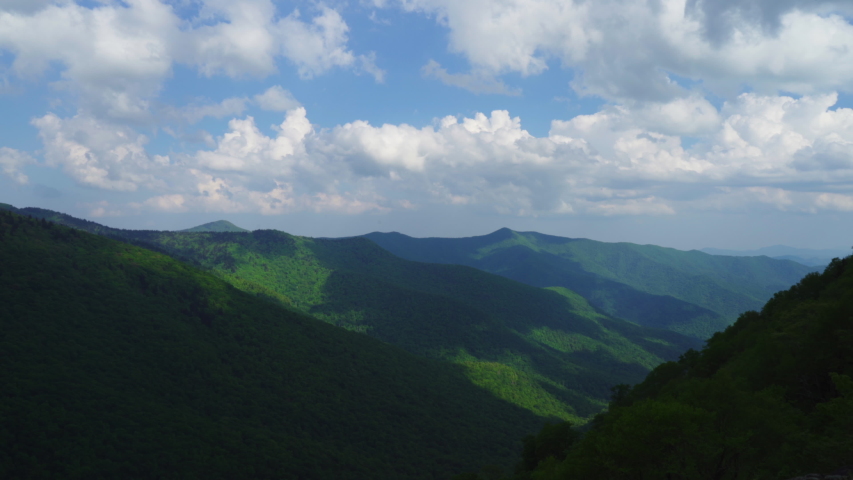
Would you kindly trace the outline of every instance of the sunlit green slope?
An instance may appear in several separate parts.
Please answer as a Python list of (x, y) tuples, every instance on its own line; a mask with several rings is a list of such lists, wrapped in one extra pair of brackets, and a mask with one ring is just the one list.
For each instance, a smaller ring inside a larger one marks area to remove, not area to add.
[(371, 338), (340, 329), (240, 291), (215, 276), (149, 250), (0, 210), (0, 478), (157, 478), (442, 479), (457, 471), (484, 463), (502, 464), (514, 458), (518, 439), (542, 420), (471, 383), (462, 367), (415, 356)]
[(655, 246), (624, 243), (608, 243), (501, 229), (489, 235), (465, 238), (414, 238), (396, 233), (372, 233), (365, 236), (396, 255), (416, 261), (467, 265), (538, 287), (562, 286), (580, 294), (596, 307), (611, 315), (644, 325), (668, 329), (704, 339), (729, 325), (744, 311), (758, 308), (777, 291), (787, 288), (814, 269), (793, 262), (760, 257), (734, 257), (714, 256), (695, 251), (688, 252)]
[(550, 290), (536, 288), (468, 267), (420, 263), (400, 259), (365, 239), (311, 239), (268, 230), (248, 233), (192, 233), (113, 230), (51, 212), (34, 209), (21, 210), (156, 248), (203, 266), (239, 288), (277, 301), (349, 330), (359, 331), (419, 355), (448, 360), (464, 366), (471, 381), (514, 403), (540, 415), (581, 421), (597, 413), (606, 404), (612, 384), (638, 382), (654, 365), (675, 357), (698, 342), (669, 331), (645, 328), (606, 316), (588, 305), (583, 298), (565, 288)]

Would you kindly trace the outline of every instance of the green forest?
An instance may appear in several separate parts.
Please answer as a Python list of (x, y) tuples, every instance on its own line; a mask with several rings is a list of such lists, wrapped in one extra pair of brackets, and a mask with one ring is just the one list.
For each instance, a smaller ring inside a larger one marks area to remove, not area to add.
[[(711, 337), (700, 351), (688, 350), (678, 360), (659, 365), (639, 385), (616, 385), (607, 412), (598, 415), (583, 434), (566, 422), (546, 426), (537, 434), (524, 438), (523, 457), (511, 478), (519, 480), (584, 479), (662, 479), (685, 480), (785, 479), (817, 472), (843, 479), (853, 475), (853, 286), (853, 257), (833, 260), (823, 273), (811, 273), (790, 289), (778, 293), (759, 310), (746, 312), (731, 326)], [(473, 480), (488, 477), (488, 467), (483, 474), (472, 472), (455, 478)]]
[(247, 231), (223, 220), (178, 232), (115, 229), (50, 210), (0, 206), (0, 478), (207, 478), (548, 480), (552, 479), (783, 480), (814, 472), (853, 475), (853, 259), (836, 259), (822, 272), (781, 259), (723, 257), (631, 244), (611, 244), (507, 230), (465, 239), (415, 239), (392, 233), (337, 239), (304, 238), (273, 230)]
[(240, 289), (343, 328), (365, 334), (421, 356), (453, 362), (463, 367), (471, 382), (539, 416), (585, 423), (606, 406), (612, 385), (638, 382), (655, 366), (701, 344), (699, 340), (661, 329), (647, 328), (615, 318), (595, 309), (581, 296), (565, 288), (540, 289), (466, 266), (433, 264), (405, 260), (395, 256), (366, 238), (314, 239), (272, 230), (239, 232), (219, 222), (213, 232), (175, 232), (118, 230), (46, 210), (21, 208), (20, 212), (158, 250), (207, 270)]
[(471, 383), (460, 366), (415, 356), (361, 334), (346, 331), (236, 289), (215, 276), (150, 250), (0, 210), (0, 386), (0, 478), (224, 478), (281, 478), (336, 479), (393, 478), (440, 479), (481, 464), (503, 464), (513, 457), (522, 437), (539, 426), (544, 419), (504, 401)]
[(683, 251), (651, 245), (600, 242), (581, 238), (566, 238), (531, 232), (517, 232), (504, 228), (488, 235), (464, 238), (414, 238), (397, 233), (372, 233), (365, 236), (392, 253), (406, 259), (427, 262), (467, 265), (537, 287), (563, 287), (577, 292), (604, 313), (642, 325), (671, 330), (703, 340), (733, 323), (741, 312), (758, 309), (776, 292), (788, 288), (814, 269), (791, 261), (780, 261), (766, 257), (733, 257), (709, 255), (698, 251)]

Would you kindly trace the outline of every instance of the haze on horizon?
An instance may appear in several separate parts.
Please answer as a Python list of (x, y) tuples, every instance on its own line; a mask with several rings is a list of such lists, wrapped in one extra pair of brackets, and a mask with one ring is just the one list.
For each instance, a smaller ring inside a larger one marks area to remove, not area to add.
[(275, 2), (268, 0), (4, 0), (0, 10), (0, 203), (48, 208), (120, 228), (181, 229), (224, 218), (246, 229), (273, 228), (308, 236), (344, 236), (395, 230), (417, 237), (484, 235), (502, 227), (565, 236), (690, 248), (752, 249), (779, 244), (805, 248), (850, 248), (853, 227), (853, 7), (849, 2), (810, 0), (735, 0), (719, 2), (696, 0), (510, 0), (388, 0)]

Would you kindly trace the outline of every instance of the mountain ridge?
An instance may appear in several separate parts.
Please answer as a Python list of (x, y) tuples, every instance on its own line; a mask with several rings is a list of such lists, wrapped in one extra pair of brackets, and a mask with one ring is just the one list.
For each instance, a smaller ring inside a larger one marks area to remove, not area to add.
[(612, 384), (637, 381), (653, 366), (699, 343), (676, 333), (642, 327), (606, 316), (560, 293), (533, 287), (469, 267), (411, 262), (397, 257), (362, 236), (343, 239), (310, 239), (272, 230), (259, 230), (249, 233), (225, 232), (171, 232), (116, 230), (47, 210), (21, 208), (21, 212), (72, 225), (139, 245), (145, 245), (197, 264), (242, 289), (299, 310), (339, 326), (370, 335), (420, 355), (444, 359), (464, 366), (471, 381), (537, 414), (583, 422), (604, 407)]
[(587, 239), (559, 237), (531, 232), (517, 232), (504, 228), (483, 236), (456, 238), (414, 238), (398, 233), (370, 233), (365, 236), (396, 255), (415, 261), (460, 264), (474, 267), (538, 287), (562, 286), (578, 292), (608, 314), (640, 324), (671, 329), (703, 339), (726, 327), (743, 311), (758, 307), (775, 292), (789, 286), (814, 269), (792, 262), (755, 258), (717, 257), (697, 251), (688, 252), (651, 245), (599, 242)]

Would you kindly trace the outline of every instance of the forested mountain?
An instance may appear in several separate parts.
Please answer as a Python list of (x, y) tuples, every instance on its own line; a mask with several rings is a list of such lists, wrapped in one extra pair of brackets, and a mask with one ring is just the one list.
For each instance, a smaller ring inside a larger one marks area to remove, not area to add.
[(223, 220), (212, 222), (187, 229), (181, 231), (185, 232), (249, 232), (247, 230), (237, 226), (230, 222)]
[(25, 213), (155, 248), (205, 268), (239, 288), (348, 329), (358, 331), (423, 356), (448, 360), (463, 366), (471, 382), (539, 415), (583, 422), (606, 406), (612, 384), (639, 382), (652, 367), (679, 354), (700, 342), (670, 331), (642, 327), (599, 313), (577, 294), (565, 288), (539, 289), (465, 266), (428, 264), (400, 259), (365, 238), (311, 239), (265, 229), (247, 233), (201, 233), (116, 230), (46, 210), (20, 209)]
[(539, 426), (541, 419), (470, 383), (462, 367), (416, 356), (366, 336), (346, 331), (238, 290), (211, 274), (146, 249), (0, 210), (0, 467), (0, 478), (159, 478), (440, 479), (484, 463), (505, 463), (515, 457), (519, 438)]
[[(748, 311), (723, 332), (713, 335), (701, 351), (688, 351), (677, 361), (659, 365), (640, 385), (617, 387), (608, 411), (597, 418), (583, 439), (565, 425), (553, 426), (525, 440), (524, 461), (520, 465), (515, 479), (600, 479), (746, 480), (783, 479), (814, 472), (853, 474), (853, 286), (853, 257), (833, 261), (822, 274), (812, 273), (787, 291), (777, 293), (759, 312)], [(476, 479), (474, 474), (463, 478)]]
[(489, 235), (465, 238), (413, 238), (397, 233), (372, 233), (365, 236), (397, 256), (415, 261), (467, 265), (537, 287), (565, 287), (583, 296), (595, 307), (610, 315), (647, 326), (667, 329), (703, 339), (731, 324), (741, 312), (758, 308), (776, 292), (788, 288), (814, 269), (794, 262), (760, 257), (736, 257), (714, 256), (697, 251), (683, 251), (655, 246), (624, 243), (608, 243), (501, 229)]

